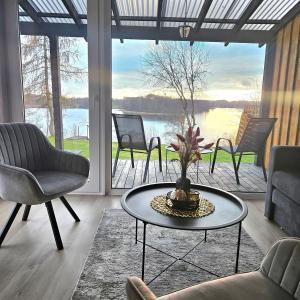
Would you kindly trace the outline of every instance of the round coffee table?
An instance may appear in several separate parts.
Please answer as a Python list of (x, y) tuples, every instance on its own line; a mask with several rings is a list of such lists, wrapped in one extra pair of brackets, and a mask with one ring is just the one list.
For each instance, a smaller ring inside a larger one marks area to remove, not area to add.
[[(175, 189), (175, 183), (160, 183), (144, 185), (130, 190), (122, 196), (121, 201), (122, 208), (130, 215), (136, 219), (136, 225), (135, 242), (138, 243), (137, 235), (138, 225), (138, 221), (143, 221), (143, 234), (142, 277), (144, 281), (145, 265), (146, 237), (146, 228), (148, 224), (173, 229), (196, 231), (205, 231), (204, 240), (206, 242), (207, 235), (207, 231), (219, 229), (239, 224), (236, 255), (235, 272), (238, 272), (239, 255), (241, 235), (242, 222), (246, 217), (248, 213), (247, 205), (240, 199), (236, 196), (223, 190), (203, 185), (198, 185), (192, 184), (191, 188), (200, 192), (204, 197), (214, 204), (216, 210), (211, 214), (201, 218), (184, 218), (164, 215), (153, 209), (150, 205), (152, 199), (156, 196), (165, 194), (169, 191)], [(185, 254), (182, 258), (177, 258), (177, 260), (184, 261)]]

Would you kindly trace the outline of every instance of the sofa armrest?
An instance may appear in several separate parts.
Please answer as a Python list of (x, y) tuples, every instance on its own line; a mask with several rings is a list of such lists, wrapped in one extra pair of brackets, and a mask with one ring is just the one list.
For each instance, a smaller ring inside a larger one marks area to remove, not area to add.
[(126, 288), (127, 298), (129, 300), (157, 300), (157, 298), (148, 287), (140, 278), (134, 277), (129, 277), (127, 280)]
[(43, 197), (39, 184), (33, 174), (27, 170), (5, 164), (0, 164), (0, 197), (4, 200), (10, 201), (18, 203), (31, 205), (36, 204), (40, 204)]
[(294, 171), (292, 170), (298, 171), (300, 168), (300, 146), (273, 146), (271, 150), (270, 160), (269, 167), (269, 173), (267, 186), (267, 190), (265, 200), (265, 216), (272, 219), (273, 215), (272, 193), (273, 193), (272, 177), (274, 172), (279, 170)]
[(300, 168), (300, 146), (273, 146), (271, 150), (269, 169), (270, 172), (273, 172), (277, 170), (297, 170), (297, 172)]
[(90, 164), (88, 160), (84, 157), (70, 152), (58, 150), (54, 148), (53, 148), (51, 152), (52, 159), (50, 168), (57, 171), (68, 172), (78, 174), (86, 177), (86, 179), (89, 175)]

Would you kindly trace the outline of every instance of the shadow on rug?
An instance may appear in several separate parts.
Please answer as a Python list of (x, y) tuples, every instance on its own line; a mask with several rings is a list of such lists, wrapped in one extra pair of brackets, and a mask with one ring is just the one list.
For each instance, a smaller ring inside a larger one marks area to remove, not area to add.
[[(122, 210), (118, 209), (111, 209), (105, 211), (96, 234), (95, 239), (72, 299), (106, 299), (126, 299), (125, 285), (127, 276), (141, 276), (142, 243), (135, 244), (135, 219), (131, 217)], [(235, 264), (235, 260), (238, 231), (238, 225), (227, 228), (208, 232), (207, 241), (199, 244), (185, 259), (190, 262), (221, 276), (233, 275)], [(149, 285), (157, 296), (161, 296), (175, 290), (181, 289), (198, 283), (217, 278), (217, 277), (205, 271), (186, 263), (178, 261), (169, 269)], [(149, 225), (147, 229), (147, 243), (175, 256), (183, 255), (197, 244), (204, 236), (204, 232), (191, 232), (167, 229)], [(257, 269), (263, 257), (262, 253), (249, 235), (242, 229), (239, 272), (247, 272)], [(148, 282), (175, 260), (147, 246), (146, 251), (145, 282)], [(142, 240), (142, 222), (139, 222), (139, 239)]]

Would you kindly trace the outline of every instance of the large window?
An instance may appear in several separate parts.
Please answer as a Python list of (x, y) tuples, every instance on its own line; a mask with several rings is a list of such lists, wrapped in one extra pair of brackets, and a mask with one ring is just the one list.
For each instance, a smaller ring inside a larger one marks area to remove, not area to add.
[[(80, 154), (89, 157), (89, 106), (88, 93), (87, 70), (87, 44), (83, 38), (58, 38), (59, 66), (59, 73), (61, 89), (61, 95), (59, 102), (62, 117), (57, 119), (62, 129), (63, 148), (68, 151)], [(55, 70), (51, 70), (51, 63), (50, 42), (48, 37), (44, 36), (22, 36), (21, 41), (24, 97), (25, 107), (25, 120), (39, 127), (54, 146), (57, 136), (55, 132), (57, 116), (54, 108), (52, 84), (52, 75)]]

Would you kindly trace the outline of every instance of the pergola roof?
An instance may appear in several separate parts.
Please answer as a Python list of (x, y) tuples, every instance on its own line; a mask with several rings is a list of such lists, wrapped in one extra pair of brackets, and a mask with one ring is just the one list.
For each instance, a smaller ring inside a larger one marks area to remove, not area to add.
[[(177, 27), (185, 22), (194, 28), (187, 40), (196, 41), (243, 42), (263, 44), (273, 39), (277, 32), (296, 15), (300, 13), (300, 0), (187, 0), (187, 14), (185, 18), (185, 0), (112, 0), (112, 37), (122, 40), (129, 39), (168, 40), (181, 40)], [(71, 36), (86, 37), (87, 11), (87, 0), (20, 0), (19, 18), (21, 34)]]

